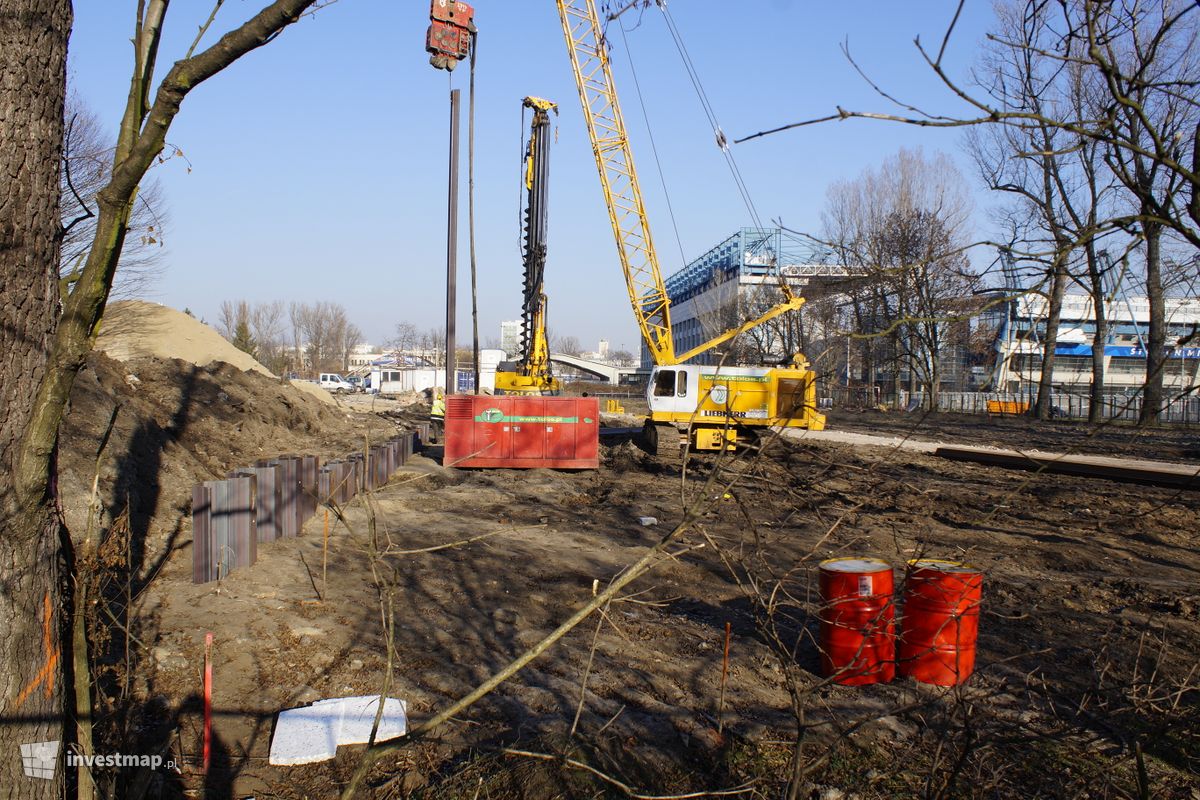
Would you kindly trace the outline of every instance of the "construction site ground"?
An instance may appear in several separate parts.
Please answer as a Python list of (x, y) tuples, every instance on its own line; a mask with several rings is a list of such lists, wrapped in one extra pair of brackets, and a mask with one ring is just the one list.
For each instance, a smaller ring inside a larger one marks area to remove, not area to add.
[[(319, 699), (383, 691), (406, 701), (414, 723), (449, 705), (539, 641), (693, 511), (697, 519), (649, 574), (497, 690), (428, 737), (388, 754), (369, 773), (361, 797), (562, 798), (684, 794), (744, 787), (743, 797), (778, 797), (801, 729), (804, 797), (1200, 797), (1200, 552), (1200, 493), (959, 463), (892, 447), (788, 439), (726, 461), (694, 458), (684, 471), (662, 468), (627, 441), (607, 445), (599, 471), (445, 470), (434, 446), (412, 460), (386, 487), (331, 514), (327, 544), (321, 511), (301, 537), (261, 546), (257, 563), (217, 583), (191, 583), (190, 486), (258, 458), (289, 452), (340, 455), (423, 417), (423, 406), (324, 403), (258, 373), (149, 357), (121, 364), (96, 353), (77, 386), (63, 440), (62, 487), (73, 537), (80, 539), (99, 443), (114, 407), (122, 408), (99, 464), (104, 529), (111, 575), (133, 575), (109, 648), (104, 727), (178, 758), (182, 770), (126, 778), (155, 797), (332, 797), (346, 785), (364, 748), (343, 746), (331, 762), (290, 768), (267, 764), (277, 712)], [(901, 567), (914, 556), (968, 560), (986, 572), (977, 671), (964, 687), (947, 691), (900, 679), (891, 684), (840, 688), (820, 681), (815, 643), (817, 562), (838, 555), (877, 556)], [(1084, 424), (870, 413), (830, 415), (829, 429), (1200, 463), (1195, 430), (1111, 428), (1097, 434)], [(207, 776), (201, 771), (201, 678), (207, 632), (213, 633), (214, 751)], [(722, 668), (726, 623), (732, 630), (723, 702)]]

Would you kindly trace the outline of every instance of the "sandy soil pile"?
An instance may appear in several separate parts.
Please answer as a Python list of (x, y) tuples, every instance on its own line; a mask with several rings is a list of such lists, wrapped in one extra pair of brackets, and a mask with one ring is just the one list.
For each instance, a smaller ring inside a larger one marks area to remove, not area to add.
[(201, 366), (220, 360), (243, 370), (254, 370), (273, 377), (270, 371), (248, 354), (237, 349), (212, 328), (190, 316), (167, 306), (138, 300), (110, 303), (105, 312), (96, 346), (110, 357), (120, 361), (143, 357), (176, 358)]
[[(268, 369), (248, 354), (236, 348), (211, 327), (180, 311), (160, 304), (137, 300), (109, 303), (102, 320), (95, 348), (120, 361), (149, 357), (182, 360), (202, 367), (217, 362), (223, 362), (243, 370), (251, 370), (270, 377), (275, 377)], [(327, 403), (334, 404), (333, 396), (318, 386), (304, 381), (288, 384)]]

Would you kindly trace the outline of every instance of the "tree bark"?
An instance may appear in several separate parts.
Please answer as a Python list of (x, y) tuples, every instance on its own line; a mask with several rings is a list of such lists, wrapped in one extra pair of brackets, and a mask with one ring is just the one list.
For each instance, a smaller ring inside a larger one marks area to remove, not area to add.
[(246, 53), (269, 42), (316, 0), (277, 0), (203, 52), (175, 63), (161, 85), (151, 108), (149, 94), (165, 0), (143, 3), (134, 39), (135, 69), (108, 185), (99, 193), (95, 236), (85, 266), (73, 291), (60, 302), (57, 265), (60, 246), (59, 173), (62, 146), (67, 42), (72, 22), (71, 0), (0, 0), (0, 239), (0, 399), (0, 640), (0, 712), (8, 719), (0, 728), (0, 784), (10, 797), (48, 797), (62, 795), (62, 769), (48, 782), (25, 776), (18, 745), (62, 739), (64, 732), (61, 693), (63, 660), (60, 649), (59, 522), (54, 481), (58, 430), (75, 378), (84, 363), (110, 291), (138, 185), (164, 145), (166, 133), (186, 93)]
[(1056, 255), (1051, 270), (1051, 286), (1045, 336), (1043, 343), (1043, 360), (1039, 380), (1037, 397), (1033, 411), (1034, 417), (1044, 420), (1050, 418), (1051, 408), (1050, 403), (1053, 386), (1053, 374), (1057, 341), (1061, 319), (1063, 300), (1067, 282), (1067, 270), (1064, 262), (1070, 249), (1060, 249)]
[(1088, 422), (1097, 424), (1104, 420), (1103, 407), (1105, 392), (1105, 371), (1104, 367), (1108, 334), (1108, 325), (1103, 273), (1107, 263), (1102, 263), (1096, 251), (1095, 243), (1089, 240), (1085, 247), (1089, 280), (1089, 291), (1092, 301), (1095, 330), (1092, 340), (1092, 374), (1089, 398)]
[(50, 781), (26, 776), (20, 756), (20, 744), (61, 741), (63, 730), (58, 571), (59, 529), (52, 475), (56, 437), (45, 444), (44, 466), (38, 474), (26, 471), (20, 459), (23, 438), (36, 411), (36, 396), (58, 320), (59, 183), (63, 130), (67, 43), (72, 21), (70, 0), (0, 0), (0, 210), (0, 409), (0, 604), (0, 712), (6, 720), (0, 729), (0, 784), (9, 798), (57, 797), (62, 793), (64, 769), (58, 768)]
[(1149, 330), (1146, 359), (1146, 376), (1143, 388), (1143, 402), (1138, 424), (1145, 426), (1158, 425), (1164, 403), (1164, 377), (1166, 362), (1166, 323), (1164, 290), (1162, 282), (1160, 249), (1162, 226), (1157, 222), (1145, 221), (1143, 226), (1146, 248), (1146, 285), (1149, 308)]

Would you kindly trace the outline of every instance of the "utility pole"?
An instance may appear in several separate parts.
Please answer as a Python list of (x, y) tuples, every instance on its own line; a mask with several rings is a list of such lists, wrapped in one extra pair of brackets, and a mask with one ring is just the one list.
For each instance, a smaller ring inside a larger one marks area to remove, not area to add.
[(471, 35), (468, 128), (468, 225), (471, 286), (471, 306), (473, 346), (473, 393), (482, 394), (481, 383), (480, 350), (477, 297), (477, 268), (474, 213), (474, 152), (475, 130), (475, 77), (477, 42), (477, 32), (472, 28)]
[[(453, 394), (456, 389), (456, 341), (455, 332), (456, 308), (457, 234), (459, 138), (459, 90), (453, 89), (450, 96), (451, 104), (447, 261), (445, 395)], [(437, 0), (431, 4), (430, 23), (426, 38), (426, 50), (430, 55), (430, 65), (450, 72), (471, 53), (474, 30), (472, 5), (459, 1)]]
[(452, 89), (450, 96), (450, 143), (449, 166), (447, 263), (446, 314), (446, 362), (445, 393), (448, 397), (456, 391), (456, 295), (458, 191), (459, 177), (458, 169), (459, 155), (459, 106), (460, 90)]

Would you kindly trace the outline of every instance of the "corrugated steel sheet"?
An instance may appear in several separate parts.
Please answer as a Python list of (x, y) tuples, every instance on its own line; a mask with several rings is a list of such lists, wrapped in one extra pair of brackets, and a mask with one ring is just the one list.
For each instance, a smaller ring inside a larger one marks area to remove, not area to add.
[(193, 581), (199, 583), (221, 579), (237, 567), (253, 565), (257, 557), (256, 515), (255, 511), (257, 482), (253, 475), (207, 482), (193, 492)]
[(193, 487), (192, 500), (193, 562), (193, 583), (202, 583), (213, 580), (213, 543), (211, 524), (211, 490), (206, 484), (199, 484)]
[(397, 469), (408, 461), (417, 445), (417, 431), (410, 431), (370, 448), (365, 456), (362, 452), (351, 453), (344, 459), (331, 461), (322, 466), (319, 457), (307, 455), (286, 455), (257, 461), (255, 466), (236, 470), (225, 480), (204, 482), (193, 487), (192, 504), (193, 554), (193, 582), (200, 583), (221, 579), (236, 567), (252, 565), (256, 561), (258, 543), (299, 535), (305, 522), (315, 514), (320, 504), (346, 505), (363, 489), (384, 486)]
[(276, 465), (250, 467), (238, 471), (232, 476), (253, 475), (257, 481), (256, 502), (256, 536), (259, 543), (273, 541), (282, 536), (282, 519), (280, 515), (282, 503), (281, 468)]
[(300, 457), (301, 461), (300, 479), (301, 487), (301, 526), (316, 514), (318, 504), (317, 500), (318, 486), (318, 474), (321, 460), (317, 456), (305, 455)]
[(287, 538), (298, 536), (304, 520), (301, 506), (302, 487), (300, 478), (301, 468), (301, 460), (299, 456), (291, 455), (284, 455), (270, 462), (278, 466), (280, 471), (281, 507), (278, 513), (280, 524), (280, 535)]

